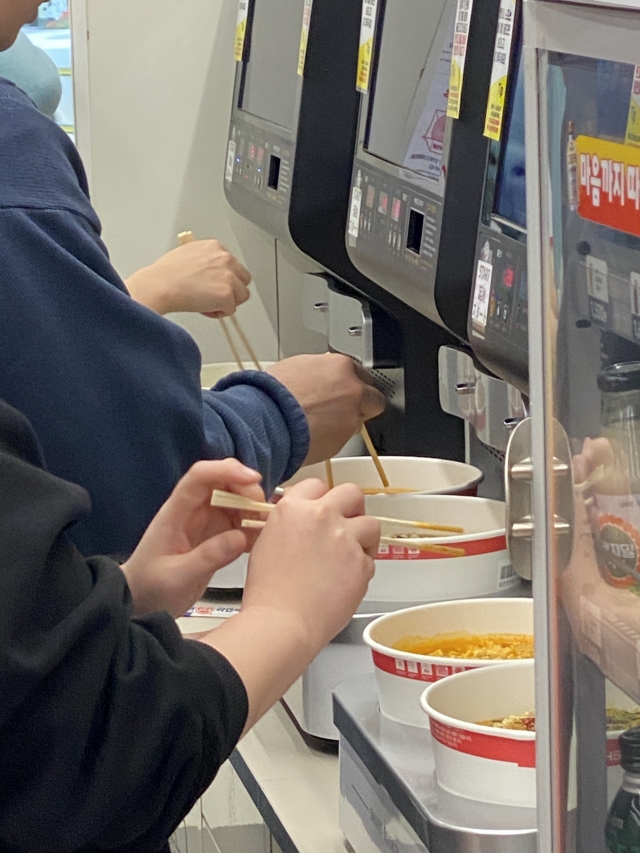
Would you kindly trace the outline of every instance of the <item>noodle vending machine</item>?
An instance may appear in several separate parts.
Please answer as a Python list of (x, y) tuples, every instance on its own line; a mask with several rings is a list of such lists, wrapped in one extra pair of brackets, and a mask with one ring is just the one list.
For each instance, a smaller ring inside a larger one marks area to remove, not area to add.
[(521, 7), (515, 3), (502, 6), (495, 38), (492, 80), (501, 82), (497, 102), (495, 85), (491, 88), (485, 115), (485, 134), (489, 141), (486, 155), (483, 196), (476, 228), (475, 255), (467, 324), (468, 338), (471, 354), (444, 347), (440, 354), (441, 402), (445, 410), (462, 417), (473, 426), (472, 448), (477, 452), (484, 446), (504, 454), (512, 430), (525, 416), (529, 391), (527, 269), (527, 246), (524, 90)]
[(329, 348), (353, 356), (369, 370), (391, 401), (385, 414), (371, 424), (371, 434), (380, 452), (464, 458), (463, 426), (440, 408), (437, 367), (438, 349), (453, 338), (355, 267), (344, 245), (360, 95), (355, 86), (362, 15), (362, 0), (239, 0), (235, 53), (236, 73), (225, 172), (225, 193), (233, 208), (295, 251), (310, 264), (302, 283), (304, 308), (300, 322), (327, 337)]
[[(437, 320), (455, 325), (459, 341), (440, 350), (441, 401), (445, 409), (466, 419), (474, 428), (470, 435), (471, 459), (487, 473), (497, 472), (492, 489), (501, 493), (504, 455), (512, 429), (525, 420), (525, 402), (529, 392), (526, 302), (526, 241), (524, 119), (524, 81), (520, 60), (522, 37), (519, 8), (507, 15), (504, 1), (488, 23), (486, 7), (461, 0), (450, 11), (447, 28), (455, 21), (454, 53), (441, 51), (441, 76), (447, 63), (450, 89), (443, 109), (460, 117), (448, 116), (441, 177), (448, 191), (466, 180), (474, 200), (465, 232), (457, 232), (447, 220), (446, 204), (453, 203), (445, 193), (438, 208), (438, 197), (425, 175), (409, 175), (422, 154), (429, 169), (425, 133), (404, 132), (411, 145), (402, 161), (389, 140), (385, 144), (371, 131), (366, 145), (363, 130), (352, 183), (356, 190), (361, 176), (364, 223), (368, 221), (367, 193), (371, 184), (384, 193), (394, 180), (405, 182), (407, 229), (418, 206), (418, 179), (426, 200), (441, 217), (441, 244), (451, 241), (449, 251), (456, 252), (455, 234), (466, 237), (457, 244), (459, 266), (432, 270), (434, 290), (415, 291), (413, 298)], [(482, 790), (476, 801), (452, 794), (437, 782), (432, 736), (427, 729), (395, 722), (380, 714), (375, 679), (369, 676), (340, 685), (334, 694), (334, 718), (340, 734), (341, 789), (340, 794), (340, 822), (346, 838), (354, 852), (454, 853), (472, 850), (481, 853), (531, 853), (536, 851), (536, 809), (483, 801)], [(480, 337), (474, 334), (473, 321), (479, 295), (496, 303), (488, 320), (495, 321), (499, 289), (510, 264), (513, 279), (506, 282), (524, 303), (517, 326), (511, 323), (511, 304), (502, 315), (505, 297), (500, 297), (500, 323), (486, 323)], [(500, 127), (485, 135), (491, 110), (492, 81), (497, 53), (506, 67)], [(466, 139), (462, 124), (470, 110), (478, 140), (472, 159), (452, 157), (457, 134), (459, 146)], [(371, 264), (366, 271), (374, 277), (384, 248), (366, 245), (363, 238), (360, 261), (349, 247), (356, 263)], [(478, 263), (494, 263), (484, 291), (478, 294)], [(399, 290), (410, 289), (408, 267), (401, 268), (390, 285)], [(377, 165), (370, 151), (382, 152), (400, 166)], [(457, 299), (448, 299), (445, 283), (455, 285), (454, 274), (464, 262), (465, 274), (450, 291)], [(415, 74), (417, 92), (429, 89), (427, 71)], [(484, 49), (481, 56), (471, 52), (471, 43), (481, 31)], [(509, 594), (531, 595), (528, 586)], [(472, 177), (465, 168), (470, 161), (475, 165)], [(509, 33), (510, 45), (500, 42)], [(493, 256), (484, 247), (489, 240)], [(424, 111), (414, 107), (414, 116)]]
[[(334, 696), (335, 719), (342, 736), (341, 821), (355, 853), (374, 851), (537, 851), (541, 853), (619, 853), (639, 849), (640, 739), (634, 727), (640, 714), (640, 3), (522, 0), (522, 39), (514, 33), (508, 83), (499, 94), (504, 106), (501, 146), (489, 155), (484, 209), (478, 233), (468, 335), (477, 362), (510, 382), (531, 401), (531, 417), (516, 419), (505, 460), (513, 563), (521, 574), (532, 574), (536, 649), (535, 696), (535, 810), (496, 805), (488, 788), (463, 799), (439, 786), (430, 743), (438, 734), (393, 723), (379, 715), (372, 680), (340, 685)], [(519, 140), (526, 139), (525, 170)], [(524, 136), (519, 118), (524, 93)], [(465, 753), (464, 738), (451, 747)], [(507, 754), (501, 760), (510, 767), (514, 758)], [(515, 6), (503, 0), (503, 13)]]

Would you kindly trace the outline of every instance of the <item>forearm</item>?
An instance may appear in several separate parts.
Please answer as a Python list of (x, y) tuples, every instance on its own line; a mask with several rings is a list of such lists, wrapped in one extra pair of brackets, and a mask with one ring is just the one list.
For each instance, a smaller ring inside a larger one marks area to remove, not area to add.
[(306, 670), (320, 650), (309, 640), (307, 627), (298, 619), (282, 609), (254, 606), (244, 610), (202, 638), (202, 642), (214, 648), (224, 656), (239, 675), (247, 691), (249, 711), (243, 735), (273, 706)]
[(128, 278), (124, 280), (130, 295), (135, 301), (162, 316), (170, 312), (169, 300), (162, 282), (155, 273), (153, 266), (149, 266), (135, 272)]

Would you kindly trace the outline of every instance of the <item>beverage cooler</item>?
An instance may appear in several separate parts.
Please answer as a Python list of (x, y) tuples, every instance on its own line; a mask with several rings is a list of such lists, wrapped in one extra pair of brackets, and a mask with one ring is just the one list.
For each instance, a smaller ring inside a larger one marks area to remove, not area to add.
[(524, 43), (529, 333), (531, 417), (514, 430), (506, 461), (510, 507), (509, 523), (514, 564), (531, 565), (534, 591), (537, 827), (537, 849), (543, 853), (623, 853), (640, 850), (639, 749), (629, 728), (640, 699), (640, 4), (631, 2), (545, 2), (524, 0)]

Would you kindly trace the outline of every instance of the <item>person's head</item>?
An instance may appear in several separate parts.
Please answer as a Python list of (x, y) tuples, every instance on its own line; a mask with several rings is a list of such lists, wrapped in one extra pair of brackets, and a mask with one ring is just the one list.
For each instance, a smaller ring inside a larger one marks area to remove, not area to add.
[(39, 0), (0, 0), (0, 50), (6, 50), (13, 44), (22, 26), (33, 21), (37, 16), (40, 3)]

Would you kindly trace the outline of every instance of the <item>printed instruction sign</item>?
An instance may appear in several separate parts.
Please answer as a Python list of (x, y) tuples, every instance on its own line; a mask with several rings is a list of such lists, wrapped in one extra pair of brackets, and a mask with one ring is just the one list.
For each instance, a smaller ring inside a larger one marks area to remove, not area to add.
[(497, 141), (501, 138), (512, 45), (516, 10), (516, 0), (501, 0), (500, 5), (498, 26), (496, 36), (489, 94), (485, 122), (484, 136)]
[(458, 0), (456, 15), (450, 73), (447, 113), (448, 118), (459, 119), (465, 66), (469, 34), (470, 21), (473, 7), (473, 0)]
[(635, 65), (634, 74), (625, 140), (626, 144), (631, 146), (640, 147), (640, 65)]
[[(453, 43), (453, 38), (450, 34), (442, 48), (436, 72), (433, 78), (425, 105), (412, 137), (404, 163), (405, 167), (424, 175), (435, 182), (439, 182), (442, 174), (442, 162), (446, 133), (447, 104)], [(444, 185), (442, 185), (440, 194), (444, 193)]]
[(246, 33), (248, 14), (249, 0), (238, 0), (238, 12), (235, 39), (235, 48), (234, 55), (237, 62), (243, 61), (244, 56), (244, 48)]
[(302, 77), (304, 73), (310, 26), (312, 10), (313, 0), (305, 0), (303, 14), (299, 54), (298, 67), (297, 71), (298, 75)]
[(356, 87), (358, 91), (364, 94), (368, 93), (370, 84), (373, 47), (378, 7), (378, 0), (364, 0), (362, 8), (362, 14), (360, 36)]
[(579, 195), (578, 214), (583, 218), (622, 232), (640, 237), (640, 148), (591, 137), (579, 136), (576, 140), (579, 169)]

